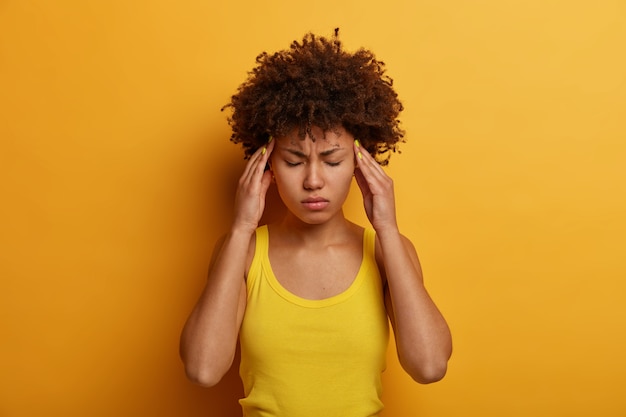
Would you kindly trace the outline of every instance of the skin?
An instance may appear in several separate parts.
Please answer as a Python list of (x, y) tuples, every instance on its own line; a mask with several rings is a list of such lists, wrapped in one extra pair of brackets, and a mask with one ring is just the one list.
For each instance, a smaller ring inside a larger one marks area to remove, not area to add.
[[(419, 383), (435, 382), (444, 377), (452, 348), (450, 332), (444, 319), (425, 289), (418, 257), (413, 244), (400, 234), (396, 219), (393, 182), (376, 161), (342, 127), (325, 132), (313, 131), (316, 140), (298, 138), (296, 132), (272, 141), (252, 155), (239, 181), (235, 202), (235, 218), (229, 232), (217, 245), (212, 258), (207, 283), (182, 332), (180, 350), (188, 377), (200, 385), (211, 386), (217, 383), (231, 366), (246, 305), (245, 281), (255, 248), (254, 234), (265, 208), (265, 195), (273, 180), (287, 209), (284, 219), (269, 225), (270, 239), (269, 255), (276, 277), (286, 289), (303, 298), (323, 299), (340, 293), (350, 286), (361, 264), (363, 228), (345, 219), (342, 207), (348, 194), (353, 175), (361, 191), (367, 216), (376, 233), (376, 258), (385, 287), (385, 304), (394, 330), (399, 360), (406, 372)], [(264, 170), (269, 161), (272, 170)]]

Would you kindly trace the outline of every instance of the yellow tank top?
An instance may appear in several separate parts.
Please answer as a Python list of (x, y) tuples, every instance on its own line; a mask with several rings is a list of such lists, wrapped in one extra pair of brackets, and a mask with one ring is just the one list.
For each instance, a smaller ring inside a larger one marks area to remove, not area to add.
[(363, 239), (363, 260), (358, 273), (350, 287), (338, 295), (320, 300), (304, 299), (286, 290), (274, 276), (268, 257), (268, 245), (269, 239), (267, 225), (256, 230), (256, 250), (247, 278), (247, 307), (240, 332), (241, 354), (240, 375), (243, 382), (245, 398), (239, 400), (245, 417), (376, 417), (383, 408), (381, 400), (381, 374), (385, 368), (386, 352), (389, 336), (389, 330), (380, 275), (375, 259), (375, 231), (366, 228)]

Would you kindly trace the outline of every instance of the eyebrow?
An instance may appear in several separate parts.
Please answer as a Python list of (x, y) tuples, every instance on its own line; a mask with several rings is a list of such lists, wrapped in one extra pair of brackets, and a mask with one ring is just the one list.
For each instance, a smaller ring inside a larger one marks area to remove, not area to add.
[[(287, 148), (283, 148), (281, 149), (292, 154), (296, 156), (304, 159), (308, 158), (308, 155), (299, 150)], [(343, 148), (338, 147), (330, 149), (320, 152), (319, 155), (325, 157), (325, 156), (329, 156), (338, 151), (343, 150)]]

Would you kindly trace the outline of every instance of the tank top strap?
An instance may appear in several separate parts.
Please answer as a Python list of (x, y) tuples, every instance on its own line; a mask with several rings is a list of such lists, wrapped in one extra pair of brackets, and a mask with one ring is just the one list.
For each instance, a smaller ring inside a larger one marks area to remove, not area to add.
[(255, 253), (249, 269), (246, 282), (248, 287), (249, 287), (255, 284), (255, 280), (262, 274), (260, 274), (263, 262), (266, 258), (267, 260), (269, 241), (268, 225), (264, 225), (257, 228), (255, 234)]
[(364, 259), (365, 258), (375, 259), (375, 244), (376, 234), (374, 228), (365, 228), (363, 238)]

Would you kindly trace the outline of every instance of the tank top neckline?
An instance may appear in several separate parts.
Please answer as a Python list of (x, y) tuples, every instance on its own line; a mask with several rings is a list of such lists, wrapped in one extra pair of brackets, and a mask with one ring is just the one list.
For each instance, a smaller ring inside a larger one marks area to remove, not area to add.
[(373, 230), (365, 228), (363, 232), (362, 255), (362, 259), (357, 274), (349, 286), (343, 291), (335, 295), (321, 299), (308, 299), (295, 294), (284, 287), (277, 279), (272, 268), (269, 257), (269, 231), (267, 225), (264, 225), (257, 230), (257, 236), (262, 242), (261, 248), (262, 250), (262, 264), (266, 272), (266, 277), (268, 282), (274, 291), (287, 301), (300, 306), (310, 308), (319, 308), (326, 307), (338, 304), (347, 300), (358, 290), (368, 273), (369, 264), (368, 259), (368, 246), (372, 245)]

